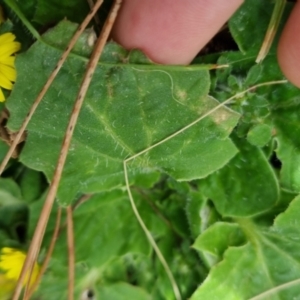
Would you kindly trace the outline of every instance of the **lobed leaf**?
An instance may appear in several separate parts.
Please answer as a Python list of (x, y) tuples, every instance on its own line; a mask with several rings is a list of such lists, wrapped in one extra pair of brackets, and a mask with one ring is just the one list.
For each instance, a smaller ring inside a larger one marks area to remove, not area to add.
[[(169, 66), (155, 65), (135, 51), (130, 53), (112, 43), (107, 45), (97, 68), (83, 106), (76, 128), (58, 193), (61, 203), (69, 203), (79, 193), (92, 193), (124, 186), (123, 160), (134, 155), (184, 128), (217, 105), (217, 101), (208, 95), (210, 80), (206, 66)], [(190, 180), (204, 177), (225, 165), (238, 151), (228, 136), (239, 118), (238, 114), (226, 108), (221, 108), (185, 131), (136, 159), (130, 166), (130, 175), (148, 173), (152, 170), (162, 170), (178, 180)], [(44, 171), (49, 181), (52, 176), (71, 109), (86, 66), (88, 50), (92, 47), (91, 43), (92, 33), (87, 31), (65, 64), (28, 126), (28, 137), (20, 159), (22, 163), (34, 169)], [(76, 25), (64, 20), (44, 36), (42, 42), (36, 42), (26, 53), (19, 55), (16, 63), (18, 74), (18, 79), (7, 104), (11, 117), (8, 125), (10, 129), (17, 130), (36, 96), (58, 60)]]

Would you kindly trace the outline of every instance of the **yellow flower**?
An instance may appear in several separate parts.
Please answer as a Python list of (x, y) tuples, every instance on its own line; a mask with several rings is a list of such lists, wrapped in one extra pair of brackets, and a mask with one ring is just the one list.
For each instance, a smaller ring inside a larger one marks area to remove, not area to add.
[(0, 274), (0, 300), (8, 300), (12, 298), (13, 297), (11, 297), (15, 287), (15, 281), (10, 280), (6, 278), (3, 274)]
[[(12, 281), (16, 283), (19, 277), (24, 263), (26, 258), (26, 254), (25, 253), (18, 250), (12, 248), (4, 247), (1, 252), (0, 259), (0, 270), (4, 272), (6, 279)], [(34, 266), (30, 282), (30, 286), (32, 286), (36, 280), (40, 270), (39, 264), (38, 266), (37, 262)], [(28, 281), (28, 274), (27, 274), (24, 281), (24, 287)]]
[(15, 35), (11, 33), (6, 33), (1, 35), (0, 36), (0, 102), (4, 102), (5, 98), (1, 88), (4, 88), (8, 90), (11, 90), (13, 86), (13, 83), (16, 79), (16, 71), (14, 66), (15, 56), (12, 55), (21, 49), (21, 44), (15, 41)]

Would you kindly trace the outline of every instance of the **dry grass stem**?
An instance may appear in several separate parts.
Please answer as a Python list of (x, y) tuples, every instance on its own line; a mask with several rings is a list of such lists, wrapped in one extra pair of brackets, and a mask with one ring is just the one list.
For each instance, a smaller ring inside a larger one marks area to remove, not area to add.
[(285, 290), (292, 287), (297, 286), (299, 286), (300, 282), (300, 279), (296, 279), (296, 280), (291, 281), (273, 288), (254, 297), (249, 299), (250, 300), (256, 300), (271, 299), (270, 296), (280, 292), (280, 291)]
[(68, 284), (68, 300), (73, 300), (74, 298), (74, 293), (75, 273), (75, 253), (73, 225), (73, 213), (72, 206), (68, 206), (66, 210), (67, 210), (67, 234), (68, 254), (68, 264), (69, 274), (68, 279), (69, 277)]
[(81, 196), (74, 204), (72, 207), (73, 211), (74, 211), (81, 205), (87, 201), (92, 197), (92, 194), (86, 194), (82, 196)]
[(69, 148), (71, 140), (78, 117), (82, 104), (92, 78), (99, 59), (108, 37), (121, 4), (122, 0), (116, 0), (108, 17), (104, 25), (104, 27), (97, 41), (89, 62), (73, 109), (63, 142), (57, 165), (49, 189), (35, 232), (20, 276), (16, 286), (12, 300), (18, 300), (21, 293), (22, 286), (25, 276), (29, 270), (31, 270), (37, 258), (38, 254), (52, 208), (54, 202), (64, 166)]
[(60, 226), (61, 220), (61, 211), (62, 211), (61, 207), (58, 207), (57, 215), (56, 220), (54, 231), (51, 239), (49, 247), (44, 260), (39, 274), (38, 277), (33, 285), (30, 289), (27, 295), (24, 296), (24, 300), (29, 300), (33, 294), (41, 280), (42, 277), (46, 270), (53, 252), (59, 233)]
[[(96, 13), (94, 16), (94, 20), (96, 24), (98, 27), (99, 29), (101, 25), (101, 23), (99, 17)], [(94, 6), (94, 0), (87, 0), (88, 3), (91, 10)]]
[(285, 7), (286, 1), (287, 0), (276, 0), (275, 5), (269, 25), (265, 36), (262, 45), (255, 62), (259, 63), (264, 60), (264, 59), (267, 55), (270, 49), (279, 26), (282, 15)]

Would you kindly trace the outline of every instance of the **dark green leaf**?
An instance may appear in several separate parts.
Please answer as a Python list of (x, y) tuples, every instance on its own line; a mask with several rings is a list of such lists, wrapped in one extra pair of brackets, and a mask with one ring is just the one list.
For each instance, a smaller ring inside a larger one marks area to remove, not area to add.
[(13, 180), (9, 179), (5, 179), (1, 178), (0, 181), (0, 229), (6, 238), (0, 242), (0, 246), (19, 246), (24, 243), (25, 243), (26, 239), (28, 222), (29, 214), (29, 209), (22, 200), (20, 190), (17, 184)]
[(88, 2), (83, 0), (50, 0), (52, 1), (44, 0), (37, 0), (37, 6), (35, 14), (33, 19), (36, 22), (43, 25), (47, 25), (55, 23), (62, 20), (62, 19), (66, 18), (74, 22), (79, 22), (83, 20), (83, 19), (89, 11)]

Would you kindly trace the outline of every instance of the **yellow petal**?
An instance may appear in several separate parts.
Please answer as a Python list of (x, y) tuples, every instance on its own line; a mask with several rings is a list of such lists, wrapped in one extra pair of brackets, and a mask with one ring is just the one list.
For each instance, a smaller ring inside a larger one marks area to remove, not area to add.
[(6, 75), (1, 72), (1, 69), (0, 72), (0, 87), (2, 87), (6, 89), (11, 90), (13, 86), (12, 82), (6, 77)]
[[(0, 41), (0, 60), (6, 59), (5, 58), (10, 56), (20, 50), (21, 46), (22, 45), (18, 42), (11, 42), (3, 44), (2, 45)], [(1, 35), (0, 37), (1, 39)]]
[(14, 34), (9, 32), (10, 33), (5, 33), (1, 35), (0, 36), (0, 45), (3, 44), (14, 41), (16, 37), (15, 36)]
[(7, 57), (3, 58), (5, 59), (0, 60), (0, 64), (9, 66), (14, 67), (15, 57), (16, 56), (9, 56)]
[(5, 100), (5, 98), (1, 88), (0, 89), (0, 102), (4, 102)]
[[(19, 277), (24, 263), (26, 258), (26, 254), (18, 250), (12, 248), (8, 248), (6, 247), (2, 249), (0, 257), (0, 269), (5, 272), (4, 274), (7, 279), (17, 281)], [(30, 286), (32, 286), (36, 280), (40, 271), (40, 268), (38, 264), (35, 264), (33, 269), (31, 278), (30, 282)], [(26, 274), (25, 279), (23, 284), (25, 285), (28, 280), (28, 274)]]
[(14, 82), (16, 79), (16, 72), (15, 68), (13, 68), (9, 66), (0, 64), (0, 73), (4, 74), (4, 77), (5, 75), (7, 79)]

